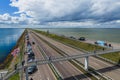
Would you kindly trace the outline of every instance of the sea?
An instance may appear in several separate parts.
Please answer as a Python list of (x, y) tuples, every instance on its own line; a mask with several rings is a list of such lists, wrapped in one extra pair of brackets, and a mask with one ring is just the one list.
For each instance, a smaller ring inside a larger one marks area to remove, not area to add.
[(0, 28), (0, 63), (2, 63), (6, 58), (9, 53), (10, 55), (10, 53), (12, 49), (16, 44), (17, 41), (21, 35), (23, 33), (24, 29), (12, 28)]
[(45, 29), (38, 29), (44, 31), (50, 30), (48, 31), (51, 33), (58, 34), (59, 35), (63, 35), (68, 37), (72, 36), (78, 39), (78, 38), (83, 37), (87, 38), (85, 39), (96, 40), (107, 41), (111, 42), (120, 43), (120, 28), (64, 28), (66, 29), (61, 28), (57, 29), (59, 28), (49, 28), (51, 29), (47, 28), (43, 28)]

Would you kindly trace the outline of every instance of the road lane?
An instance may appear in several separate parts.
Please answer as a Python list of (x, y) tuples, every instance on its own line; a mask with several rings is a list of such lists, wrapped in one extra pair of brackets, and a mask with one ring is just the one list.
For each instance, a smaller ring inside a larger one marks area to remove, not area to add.
[[(38, 67), (37, 65), (38, 71), (31, 75), (30, 76), (29, 78), (31, 78), (31, 77), (35, 80), (56, 80), (56, 79), (52, 71), (49, 67), (48, 64), (44, 64), (46, 65), (38, 65)], [(32, 44), (32, 49), (35, 55), (35, 59), (44, 59), (42, 55), (37, 46), (37, 44), (33, 45)], [(31, 36), (30, 34), (29, 37), (30, 39), (31, 45), (33, 41), (36, 43), (35, 41)]]

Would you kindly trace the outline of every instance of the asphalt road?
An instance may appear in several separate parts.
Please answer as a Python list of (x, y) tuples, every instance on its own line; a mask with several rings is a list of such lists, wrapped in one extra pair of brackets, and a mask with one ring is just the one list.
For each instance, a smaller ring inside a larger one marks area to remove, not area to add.
[[(114, 65), (100, 60), (96, 58), (92, 57), (90, 57), (89, 60), (89, 66), (93, 67), (95, 70), (103, 74), (104, 75), (109, 77), (113, 79), (114, 80), (120, 80), (120, 76), (119, 78), (120, 72), (120, 67)], [(84, 54), (86, 54), (80, 51), (65, 45), (59, 42), (49, 38), (40, 34), (36, 33), (38, 35), (42, 38), (49, 42), (55, 46), (69, 55)], [(82, 59), (78, 59), (80, 62), (84, 64), (84, 58), (80, 58)]]
[[(44, 65), (39, 65), (37, 66), (38, 70), (34, 73), (30, 75), (29, 74), (29, 79), (32, 78), (34, 79), (32, 80), (56, 80), (56, 78), (53, 73), (49, 66), (46, 64)], [(41, 59), (45, 59), (44, 58), (36, 45), (32, 45), (32, 51), (33, 49), (33, 51), (35, 55), (35, 59), (39, 59), (37, 58)], [(35, 41), (29, 33), (29, 39), (31, 43), (31, 45), (33, 40), (35, 43)], [(27, 57), (26, 58), (27, 60)]]
[[(65, 62), (58, 62), (53, 64), (59, 72), (61, 76), (64, 80), (89, 80), (91, 79), (86, 76), (79, 70), (75, 67), (69, 62), (67, 61), (63, 61)], [(43, 49), (47, 56), (53, 56), (57, 57), (60, 56), (58, 57), (62, 56), (52, 48), (50, 47), (45, 43), (41, 40), (35, 35), (31, 33), (33, 37), (36, 41), (36, 44)]]

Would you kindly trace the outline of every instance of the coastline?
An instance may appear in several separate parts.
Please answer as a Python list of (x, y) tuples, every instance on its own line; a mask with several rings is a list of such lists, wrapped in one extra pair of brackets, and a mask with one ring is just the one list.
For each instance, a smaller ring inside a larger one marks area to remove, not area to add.
[[(86, 38), (86, 40), (84, 41), (77, 40), (79, 39), (73, 36), (75, 39), (72, 40), (76, 40), (81, 42), (90, 44), (95, 45), (97, 44), (93, 43), (99, 40)], [(120, 49), (120, 43), (116, 42), (113, 42), (101, 40), (99, 41), (103, 41), (107, 43), (107, 44), (111, 44), (114, 50), (115, 49)], [(69, 37), (64, 35), (56, 34), (56, 35), (63, 37), (63, 36), (70, 39), (73, 39)], [(51, 34), (55, 34), (56, 33), (49, 33)], [(105, 46), (100, 46), (103, 47)], [(99, 46), (98, 44), (97, 46)]]
[(0, 64), (0, 70), (5, 69), (9, 67), (14, 57), (13, 57), (11, 53), (14, 49), (18, 47), (21, 41), (22, 40), (25, 33), (25, 29), (17, 41), (15, 45), (12, 49), (11, 51), (3, 62), (3, 63)]

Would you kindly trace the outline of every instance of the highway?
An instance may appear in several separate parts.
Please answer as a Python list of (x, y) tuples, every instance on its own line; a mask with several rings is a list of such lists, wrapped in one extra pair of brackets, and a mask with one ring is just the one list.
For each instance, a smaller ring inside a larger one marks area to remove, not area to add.
[[(97, 71), (106, 76), (114, 80), (119, 80), (120, 68), (120, 67), (114, 65), (100, 60), (94, 57), (90, 57), (89, 62), (89, 66), (93, 68)], [(76, 49), (70, 47), (59, 42), (49, 38), (40, 34), (36, 33), (34, 34), (36, 34), (43, 39), (47, 41), (55, 46), (66, 53), (66, 54), (71, 55), (84, 54), (86, 54)], [(84, 64), (84, 58), (79, 58), (81, 59), (76, 59), (79, 61)]]
[[(67, 80), (92, 80), (86, 76), (79, 70), (69, 62), (67, 61), (63, 61), (65, 62), (58, 62), (53, 64), (59, 73), (62, 78), (62, 79)], [(33, 37), (35, 42), (36, 42), (36, 46), (37, 45), (43, 49), (47, 56), (51, 56), (60, 57), (61, 55), (52, 48), (45, 43), (41, 40), (35, 35), (32, 33), (30, 33), (32, 37)]]
[[(46, 65), (39, 65), (37, 66), (38, 70), (38, 71), (29, 76), (29, 80), (31, 78), (33, 78), (33, 80), (56, 80), (56, 78), (53, 73), (49, 66), (47, 65), (49, 64), (44, 64)], [(44, 59), (43, 55), (42, 55), (37, 46), (38, 45), (32, 45), (32, 49), (35, 55), (35, 59), (39, 59), (37, 58), (41, 59)], [(30, 34), (29, 36), (29, 40), (31, 43), (31, 45), (33, 40), (34, 42), (34, 40)], [(26, 58), (26, 63), (27, 61), (27, 56)], [(24, 78), (23, 80), (25, 80)]]

